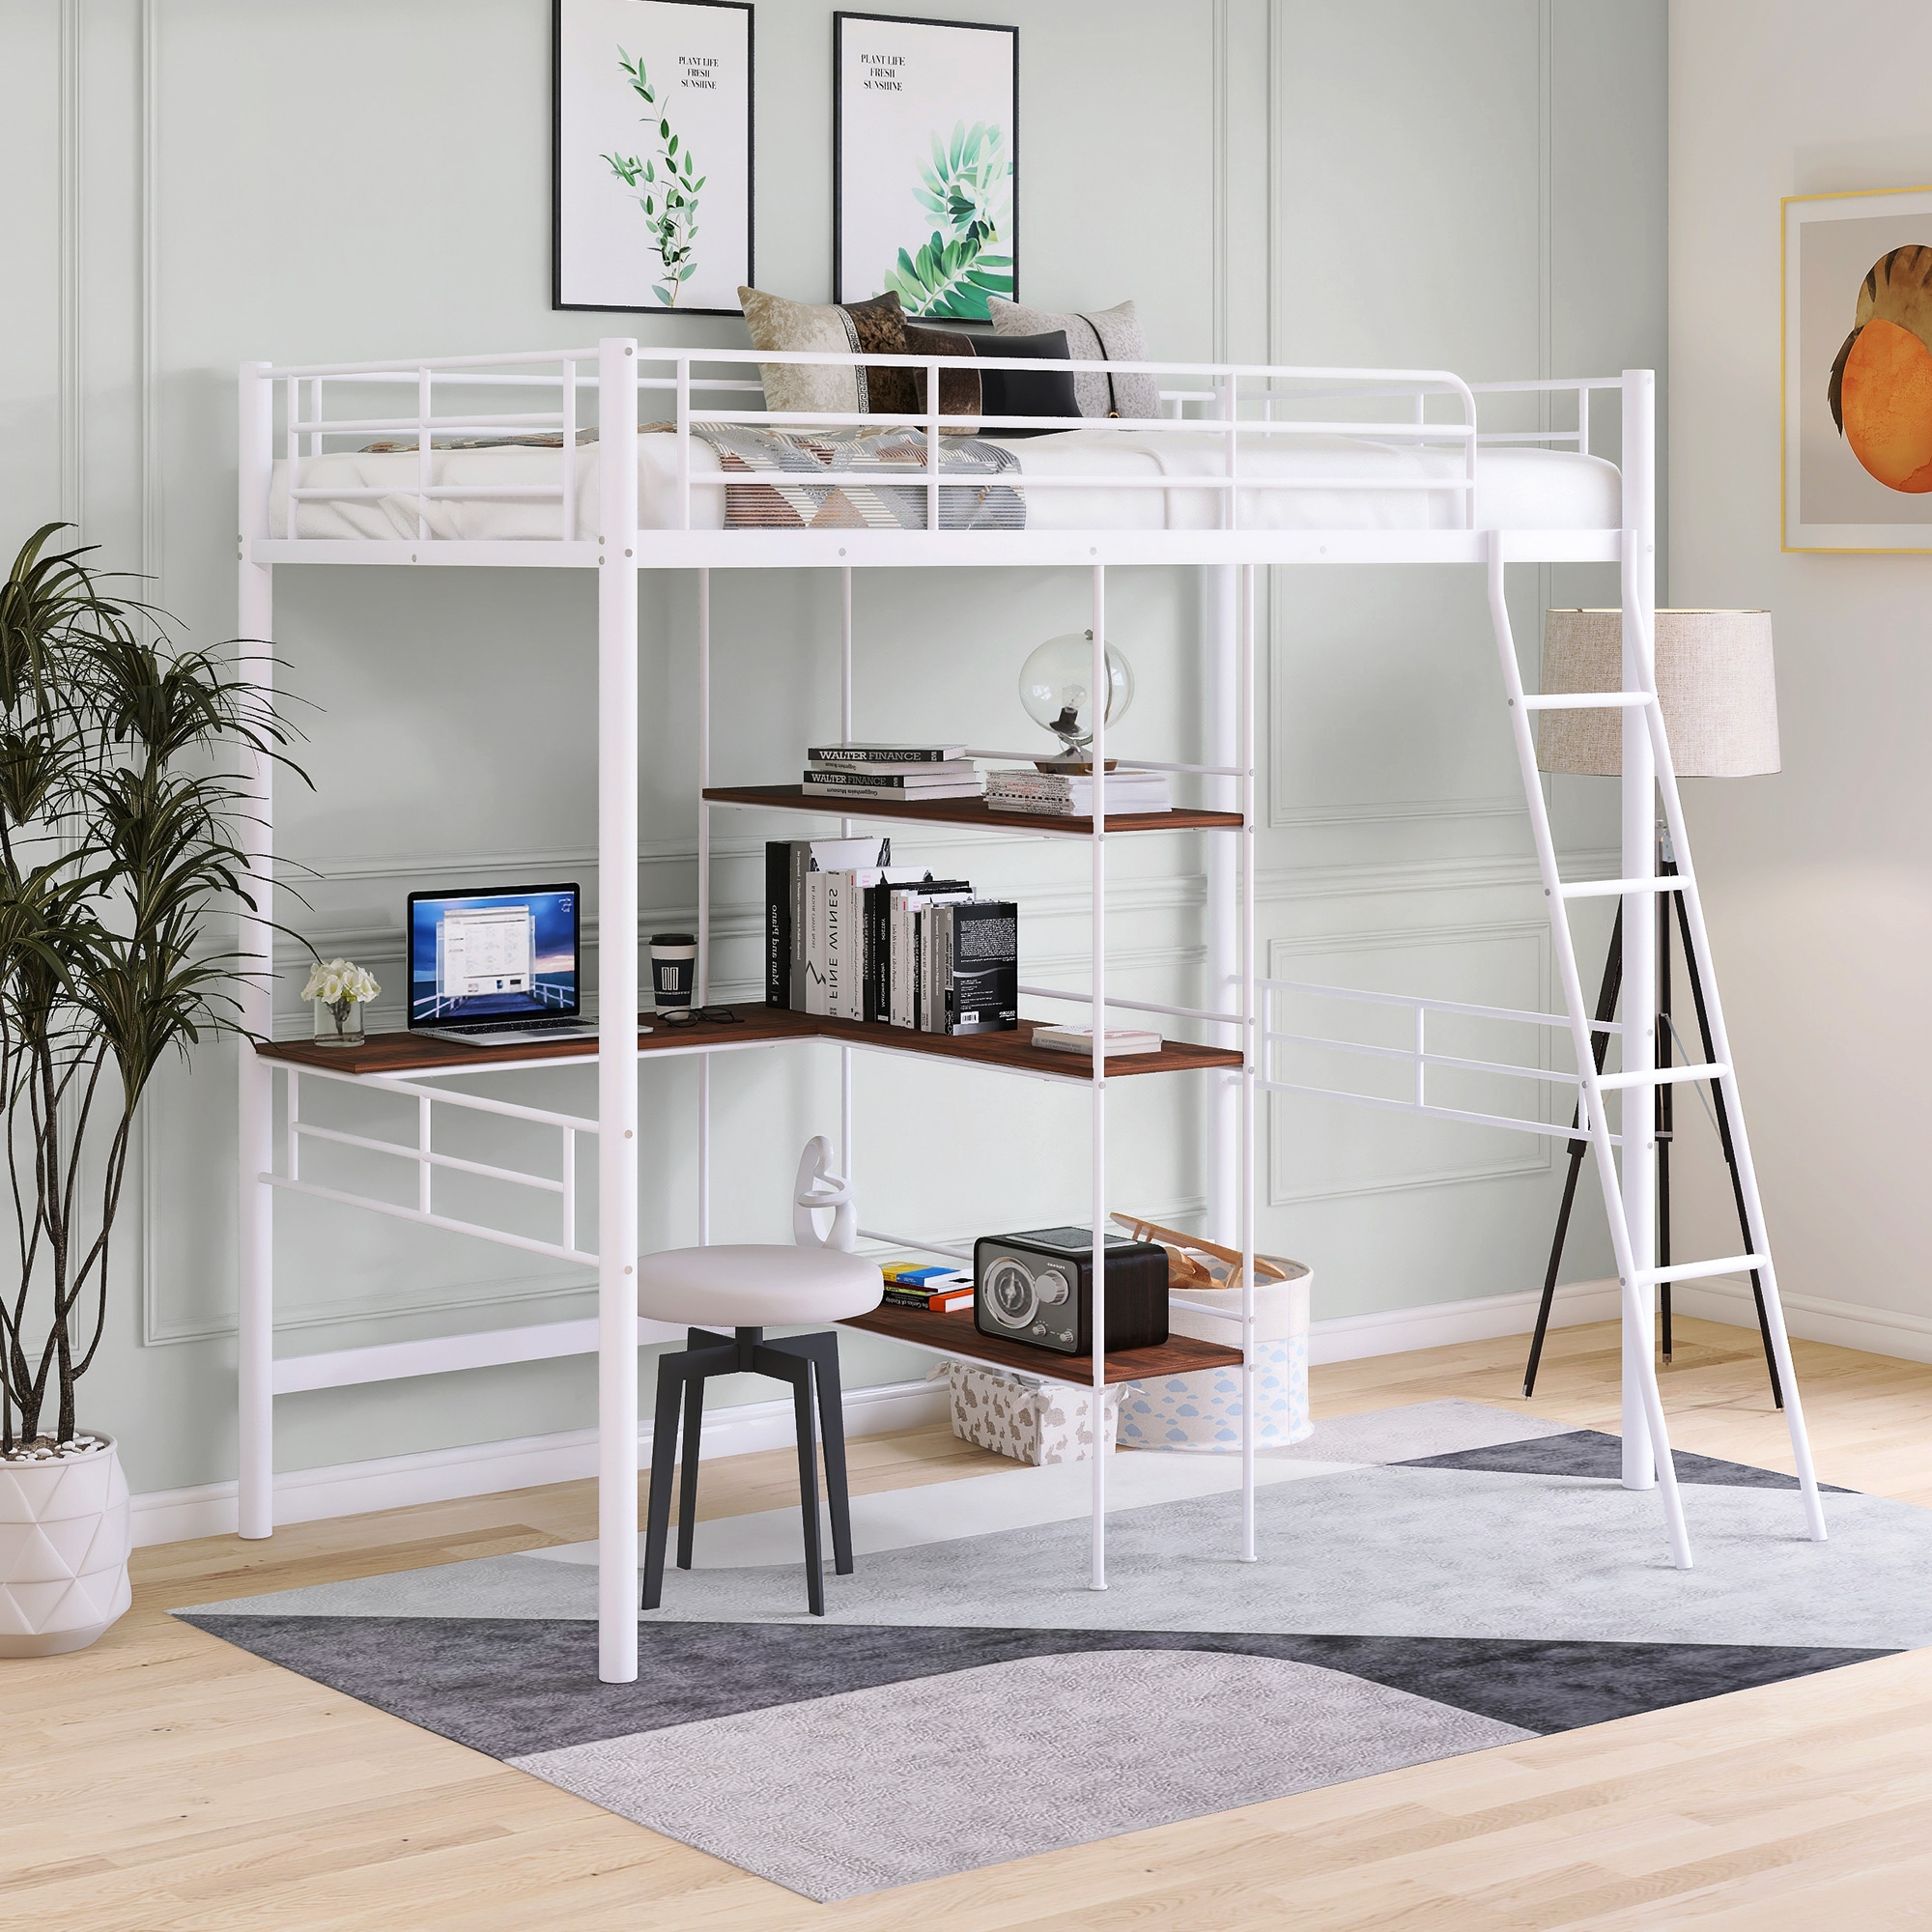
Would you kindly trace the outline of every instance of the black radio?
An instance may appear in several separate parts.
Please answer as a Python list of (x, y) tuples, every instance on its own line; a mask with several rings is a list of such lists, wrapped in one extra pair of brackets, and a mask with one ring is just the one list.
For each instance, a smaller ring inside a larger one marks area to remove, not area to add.
[[(975, 1312), (977, 1332), (1066, 1354), (1088, 1354), (1093, 1347), (1093, 1234), (1087, 1227), (1059, 1227), (980, 1238), (975, 1245)], [(1169, 1340), (1168, 1252), (1161, 1246), (1109, 1234), (1106, 1238), (1105, 1343), (1109, 1352), (1162, 1344)]]

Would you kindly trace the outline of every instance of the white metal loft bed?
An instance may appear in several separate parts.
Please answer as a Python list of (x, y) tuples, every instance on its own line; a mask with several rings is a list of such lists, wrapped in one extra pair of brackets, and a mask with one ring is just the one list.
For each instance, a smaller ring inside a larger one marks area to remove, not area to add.
[[(843, 1149), (850, 1173), (853, 1051), (945, 1052), (955, 1042), (788, 1013), (705, 1037), (638, 1036), (638, 577), (648, 569), (698, 573), (698, 1001), (709, 998), (711, 810), (752, 808), (1085, 839), (1092, 859), (1091, 981), (1082, 993), (1029, 986), (1028, 996), (1165, 1015), (1227, 1041), (1079, 1071), (1019, 1043), (958, 1055), (985, 1067), (1090, 1086), (1095, 1278), (1105, 1270), (1107, 1093), (1125, 1073), (1206, 1067), (1219, 1088), (1209, 1112), (1212, 1234), (1234, 1229), (1252, 1283), (1259, 1094), (1315, 1094), (1567, 1139), (1568, 1125), (1447, 1104), (1431, 1070), (1508, 1076), (1575, 1090), (1597, 1162), (1623, 1294), (1624, 1483), (1660, 1486), (1674, 1562), (1691, 1561), (1652, 1358), (1651, 1292), (1663, 1281), (1757, 1268), (1810, 1535), (1825, 1530), (1673, 768), (1654, 687), (1654, 380), (1647, 370), (1598, 380), (1472, 385), (1446, 372), (1162, 364), (1111, 364), (1165, 383), (1162, 416), (1003, 444), (1013, 465), (992, 480), (1025, 503), (1026, 528), (949, 528), (981, 478), (942, 467), (942, 436), (1024, 425), (938, 414), (939, 372), (961, 358), (918, 358), (930, 407), (898, 422), (923, 432), (912, 468), (783, 477), (781, 485), (923, 493), (918, 527), (724, 527), (726, 488), (774, 481), (725, 470), (701, 425), (877, 429), (887, 418), (767, 413), (753, 363), (882, 360), (656, 347), (611, 338), (581, 351), (285, 368), (244, 364), (240, 384), (240, 614), (245, 670), (271, 677), (273, 571), (284, 563), (582, 569), (597, 571), (600, 1036), (595, 1055), (557, 1046), (338, 1062), (270, 1039), (272, 774), (257, 766), (251, 858), (264, 883), (241, 944), (254, 971), (241, 1089), (240, 1530), (271, 1534), (274, 1395), (444, 1369), (598, 1352), (600, 1675), (624, 1682), (638, 1675), (639, 1342), (669, 1334), (638, 1319), (640, 1054), (697, 1055), (698, 1229), (710, 1239), (710, 1057), (787, 1038), (832, 1038), (841, 1049)], [(1175, 814), (1158, 829), (1201, 830), (1209, 843), (1208, 1003), (1195, 1009), (1110, 996), (1106, 972), (1107, 846), (1158, 828), (1105, 812), (1105, 723), (1095, 730), (1095, 817), (1058, 824), (1005, 818), (981, 806), (831, 808), (784, 786), (715, 791), (710, 782), (710, 571), (827, 568), (844, 576), (843, 726), (852, 733), (851, 571), (866, 568), (1078, 566), (1091, 572), (1094, 689), (1101, 688), (1109, 569), (1162, 562), (1211, 571), (1206, 758), (1163, 768), (1202, 781), (1210, 809)], [(1255, 970), (1255, 570), (1271, 563), (1461, 563), (1485, 570), (1504, 698), (1529, 810), (1566, 1011), (1552, 1014), (1269, 980)], [(275, 1360), (271, 1202), (278, 1188), (358, 1206), (597, 1268), (597, 1321)], [(1643, 1129), (1660, 1081), (1721, 1082), (1750, 1226), (1750, 1255), (1656, 1266), (1655, 1146)], [(1625, 616), (1622, 692), (1540, 697), (1522, 690), (1503, 592), (1508, 564), (1559, 561), (1619, 562)], [(1683, 892), (1718, 1058), (1711, 1065), (1662, 1066), (1648, 1028), (1598, 1027), (1584, 1003), (1567, 915), (1574, 898), (1622, 896), (1625, 1013), (1653, 1013), (1657, 898), (1665, 889)], [(1531, 713), (1592, 704), (1623, 712), (1622, 877), (1564, 882), (1535, 765)], [(1435, 1013), (1473, 1015), (1567, 1036), (1575, 1071), (1439, 1053), (1425, 1031)], [(526, 1067), (536, 1058), (596, 1066), (596, 1116), (546, 1110), (446, 1086), (446, 1075)], [(1413, 1015), (1412, 1046), (1369, 1048), (1278, 1027), (1278, 1001), (1388, 1001)], [(1284, 1056), (1311, 1043), (1393, 1056), (1414, 1069), (1405, 1097), (1342, 1092), (1290, 1077)], [(554, 1233), (516, 1232), (438, 1207), (437, 1176), (458, 1172), (554, 1198)], [(556, 1138), (554, 1155), (513, 1166), (459, 1158), (438, 1143), (439, 1108), (491, 1115)], [(406, 1139), (346, 1132), (304, 1119), (303, 1087), (341, 1079), (414, 1111)], [(312, 1180), (302, 1167), (309, 1144), (341, 1144), (415, 1168), (413, 1201)], [(1478, 432), (1478, 391), (1575, 397), (1574, 428)], [(1236, 1321), (1245, 1382), (1240, 1555), (1256, 1557), (1253, 1288)], [(1621, 403), (1621, 472), (1589, 455), (1591, 396), (1610, 390)], [(1091, 1583), (1105, 1587), (1106, 1457), (1092, 1463)], [(597, 1139), (597, 1236), (579, 1234), (578, 1142)], [(1660, 794), (1680, 867), (1667, 882), (1655, 875), (1654, 818)], [(1104, 1353), (1104, 1297), (1095, 1296), (1092, 1384), (1127, 1372)], [(1622, 1070), (1596, 1072), (1592, 1029), (1622, 1036)], [(551, 447), (447, 448), (482, 435), (554, 438)], [(1637, 1094), (1636, 1136), (1612, 1129), (1611, 1094)], [(272, 1084), (287, 1083), (279, 1168)], [(579, 443), (593, 394), (596, 444)]]

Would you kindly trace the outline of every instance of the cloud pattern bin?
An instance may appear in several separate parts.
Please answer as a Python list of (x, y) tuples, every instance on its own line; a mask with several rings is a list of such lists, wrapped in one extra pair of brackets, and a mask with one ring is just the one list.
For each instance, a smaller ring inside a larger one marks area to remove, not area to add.
[[(947, 1362), (952, 1426), (954, 1436), (1035, 1466), (1092, 1459), (1093, 1449), (1093, 1391), (972, 1363)], [(1114, 1449), (1125, 1387), (1119, 1384), (1106, 1390), (1105, 1440), (1108, 1451)]]
[[(1287, 1281), (1259, 1283), (1256, 1292), (1257, 1338), (1257, 1447), (1271, 1448), (1300, 1441), (1312, 1434), (1308, 1388), (1310, 1270), (1302, 1264), (1273, 1258), (1290, 1272)], [(1242, 1407), (1241, 1370), (1234, 1365), (1128, 1385), (1118, 1431), (1121, 1444), (1133, 1448), (1237, 1453), (1241, 1445)], [(1233, 1322), (1176, 1308), (1171, 1317), (1172, 1333), (1237, 1346), (1240, 1329)], [(1240, 1291), (1187, 1289), (1185, 1299), (1239, 1315)]]

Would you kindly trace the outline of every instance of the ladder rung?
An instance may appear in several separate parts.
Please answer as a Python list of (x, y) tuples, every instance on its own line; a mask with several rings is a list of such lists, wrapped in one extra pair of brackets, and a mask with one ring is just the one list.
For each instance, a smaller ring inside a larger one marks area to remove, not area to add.
[(1522, 700), (1525, 710), (1538, 712), (1548, 710), (1609, 708), (1632, 708), (1647, 706), (1653, 701), (1654, 694), (1642, 692), (1550, 694), (1525, 696)]
[(1763, 1268), (1769, 1264), (1769, 1258), (1755, 1253), (1697, 1263), (1675, 1264), (1661, 1268), (1639, 1271), (1639, 1281), (1652, 1285), (1728, 1273), (1741, 1273)]
[(1681, 873), (1646, 879), (1616, 879), (1560, 884), (1560, 895), (1565, 899), (1622, 895), (1640, 893), (1670, 893), (1684, 890), (1692, 883), (1689, 874)]
[(1599, 1089), (1609, 1091), (1640, 1087), (1719, 1079), (1729, 1074), (1732, 1068), (1726, 1064), (1714, 1063), (1694, 1065), (1673, 1065), (1661, 1068), (1639, 1069), (1599, 1076)]

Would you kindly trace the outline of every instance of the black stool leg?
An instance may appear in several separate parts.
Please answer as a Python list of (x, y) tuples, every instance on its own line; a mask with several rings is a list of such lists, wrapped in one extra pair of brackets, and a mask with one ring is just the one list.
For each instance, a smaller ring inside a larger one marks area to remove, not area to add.
[(704, 1393), (704, 1375), (702, 1369), (689, 1375), (686, 1385), (680, 1476), (677, 1567), (686, 1571), (692, 1569), (694, 1547)]
[(842, 1395), (836, 1332), (812, 1337), (820, 1421), (835, 1559), (835, 1575), (850, 1575), (855, 1568), (851, 1529), (845, 1444), (842, 1420)]
[(646, 1611), (659, 1608), (662, 1597), (673, 1471), (673, 1451), (684, 1386), (682, 1357), (668, 1354), (659, 1359), (657, 1399), (652, 1439), (652, 1457), (641, 1605)]
[(817, 1481), (817, 1453), (812, 1416), (811, 1390), (812, 1365), (809, 1357), (794, 1357), (792, 1380), (800, 1479), (800, 1496), (803, 1525), (809, 1612), (821, 1618), (825, 1613)]

